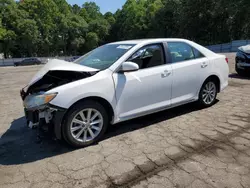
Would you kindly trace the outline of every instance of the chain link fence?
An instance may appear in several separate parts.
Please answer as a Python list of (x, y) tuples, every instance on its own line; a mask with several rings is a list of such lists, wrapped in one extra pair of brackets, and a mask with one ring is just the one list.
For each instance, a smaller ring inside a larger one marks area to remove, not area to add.
[(205, 47), (216, 53), (231, 52), (236, 52), (240, 46), (244, 46), (250, 44), (250, 40), (236, 40), (229, 43), (220, 44), (208, 46)]
[[(0, 67), (7, 66), (14, 66), (15, 61), (16, 62), (19, 62), (23, 60), (28, 58), (28, 57), (26, 58), (12, 58), (4, 59), (0, 59)], [(68, 56), (64, 56), (62, 57), (34, 57), (40, 60), (43, 64), (48, 63), (46, 62), (50, 59), (59, 59), (69, 61), (74, 57)]]
[[(229, 43), (220, 44), (207, 46), (205, 47), (216, 53), (231, 52), (236, 52), (240, 46), (242, 46), (250, 44), (250, 40), (236, 40)], [(10, 58), (8, 59), (0, 59), (0, 67), (5, 66), (13, 66), (15, 62), (19, 62), (27, 58)], [(74, 57), (71, 56), (65, 56), (61, 57), (35, 57), (38, 59), (43, 63), (45, 63), (50, 59), (59, 59), (69, 61)]]

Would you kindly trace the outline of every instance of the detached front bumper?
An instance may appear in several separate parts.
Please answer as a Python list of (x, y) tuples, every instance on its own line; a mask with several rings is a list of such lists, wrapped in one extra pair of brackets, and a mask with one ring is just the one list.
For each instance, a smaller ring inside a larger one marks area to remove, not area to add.
[[(53, 128), (55, 135), (57, 139), (61, 139), (62, 135), (61, 134), (61, 127), (63, 120), (64, 116), (66, 113), (67, 109), (62, 108), (60, 107), (49, 104), (46, 104), (44, 105), (31, 108), (26, 108), (28, 107), (24, 105), (24, 111), (28, 126), (30, 127), (35, 126), (45, 126), (43, 125), (53, 126)], [(25, 101), (26, 96), (27, 96), (24, 90), (22, 89), (20, 93), (23, 101)]]
[(245, 71), (250, 71), (250, 63), (241, 62), (237, 62), (239, 63), (236, 63), (237, 68)]

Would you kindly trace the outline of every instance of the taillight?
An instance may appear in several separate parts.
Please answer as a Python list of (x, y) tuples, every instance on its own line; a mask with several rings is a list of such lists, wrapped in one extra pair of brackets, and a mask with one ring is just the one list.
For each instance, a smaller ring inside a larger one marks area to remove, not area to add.
[(226, 57), (225, 59), (228, 64), (228, 58)]

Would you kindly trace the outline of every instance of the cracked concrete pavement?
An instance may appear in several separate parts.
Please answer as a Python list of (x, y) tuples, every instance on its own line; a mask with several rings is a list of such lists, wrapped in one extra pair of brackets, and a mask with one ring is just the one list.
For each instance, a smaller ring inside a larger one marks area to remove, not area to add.
[[(22, 103), (19, 96), (19, 91), (40, 67), (32, 66), (30, 67), (5, 67), (0, 69), (0, 137), (0, 187), (28, 187), (32, 188), (41, 187), (45, 188), (64, 187), (97, 187), (101, 188), (110, 187), (158, 187), (187, 187), (194, 188), (217, 187), (246, 188), (250, 186), (250, 80), (239, 77), (235, 74), (231, 74), (229, 87), (218, 96), (218, 101), (212, 108), (200, 109), (194, 104), (190, 104), (126, 122), (110, 127), (104, 139), (97, 144), (83, 149), (74, 150), (68, 147), (65, 143), (53, 140), (51, 136), (44, 134), (42, 139), (38, 139), (37, 130), (31, 130), (26, 127), (23, 115)], [(233, 58), (235, 54), (228, 54), (231, 73), (234, 72)]]

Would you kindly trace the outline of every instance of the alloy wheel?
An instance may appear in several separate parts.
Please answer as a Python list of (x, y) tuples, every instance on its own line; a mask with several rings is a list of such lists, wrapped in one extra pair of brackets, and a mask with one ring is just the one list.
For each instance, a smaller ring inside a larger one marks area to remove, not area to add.
[(212, 104), (215, 99), (216, 95), (216, 87), (215, 83), (211, 82), (208, 82), (204, 87), (202, 91), (202, 99), (204, 103), (208, 105)]
[(103, 118), (101, 114), (98, 110), (90, 108), (89, 108), (82, 110), (75, 115), (71, 123), (70, 129), (71, 133), (71, 134), (77, 141), (82, 142), (88, 142), (93, 140), (98, 136), (101, 131), (103, 127)]

